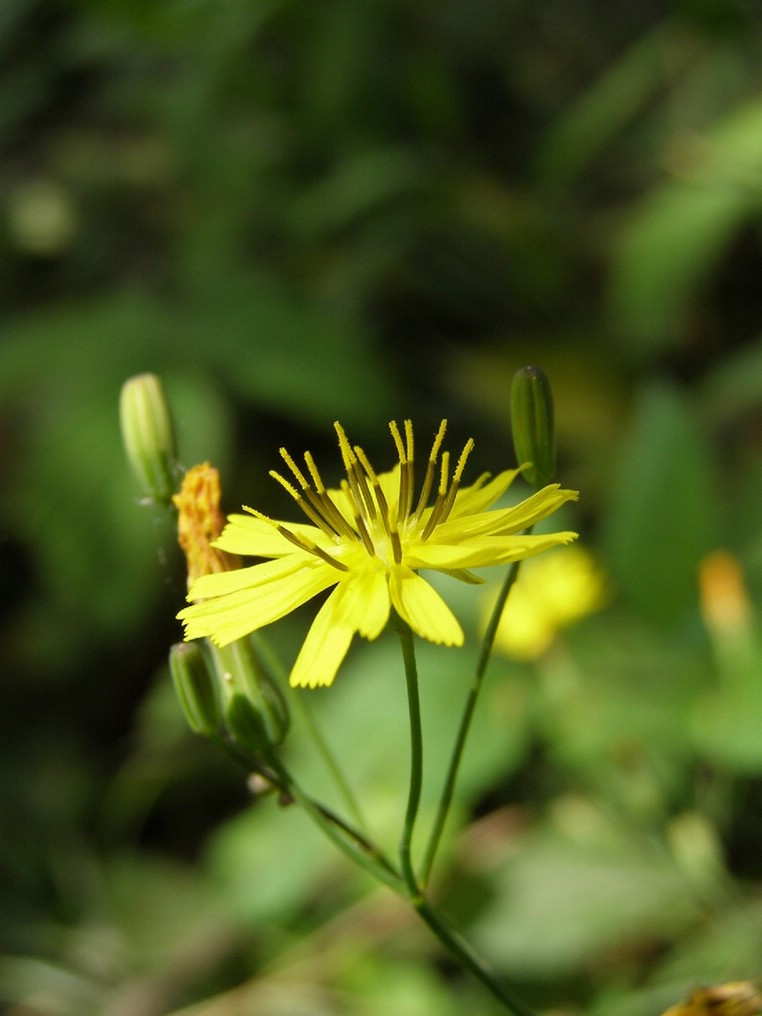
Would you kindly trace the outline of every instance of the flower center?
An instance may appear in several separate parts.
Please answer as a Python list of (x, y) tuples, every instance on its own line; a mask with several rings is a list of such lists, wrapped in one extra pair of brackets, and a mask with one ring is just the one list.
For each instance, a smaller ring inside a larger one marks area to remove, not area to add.
[[(466, 463), (474, 444), (472, 438), (467, 441), (451, 477), (449, 451), (440, 452), (448, 421), (442, 421), (433, 442), (419, 496), (414, 509), (414, 443), (412, 423), (406, 419), (402, 434), (395, 420), (389, 424), (399, 459), (399, 484), (393, 497), (387, 498), (379, 478), (361, 447), (350, 445), (343, 428), (337, 421), (334, 425), (346, 475), (340, 487), (350, 507), (351, 521), (337, 507), (324, 485), (311, 453), (305, 452), (304, 459), (309, 481), (284, 447), (279, 452), (297, 482), (295, 486), (274, 470), (269, 474), (286, 489), (310, 521), (338, 546), (361, 543), (369, 556), (376, 558), (388, 569), (403, 561), (405, 540), (411, 539), (426, 540), (451, 512)], [(313, 554), (342, 571), (350, 570), (341, 560), (279, 523), (273, 523), (282, 535), (300, 548)], [(439, 476), (434, 504), (427, 508), (438, 471)]]

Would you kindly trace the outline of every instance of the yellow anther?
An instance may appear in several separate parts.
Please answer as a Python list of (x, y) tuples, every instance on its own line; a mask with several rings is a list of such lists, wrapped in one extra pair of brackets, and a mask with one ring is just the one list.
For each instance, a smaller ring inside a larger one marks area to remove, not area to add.
[(461, 478), (468, 458), (474, 447), (474, 440), (470, 437), (465, 445), (458, 461), (456, 469), (453, 478), (453, 483), (459, 483)]
[(244, 505), (242, 506), (244, 511), (269, 524), (276, 528), (278, 524), (268, 516), (256, 509), (252, 507)]
[(436, 463), (443, 440), (446, 432), (447, 420), (442, 420), (438, 431), (433, 442), (422, 487), (417, 505), (412, 520), (417, 521), (420, 517), (426, 506), (433, 486)]
[(390, 421), (389, 428), (391, 433), (397, 450), (398, 457), (400, 464), (404, 464), (409, 460), (396, 421)]
[(378, 486), (378, 478), (372, 466), (362, 448), (358, 446), (355, 446), (354, 450), (366, 474), (374, 488)]
[(438, 497), (443, 497), (446, 495), (448, 486), (449, 466), (449, 451), (443, 452), (440, 467), (440, 480), (438, 490)]
[(283, 477), (275, 470), (269, 470), (269, 476), (275, 480), (298, 502), (301, 500), (301, 495), (292, 484)]
[[(336, 531), (326, 519), (322, 507), (319, 503), (313, 505), (307, 502), (299, 491), (279, 474), (271, 469), (269, 475), (279, 483), (294, 499), (307, 518), (316, 526), (331, 537), (335, 537)], [(308, 485), (304, 488), (311, 501), (315, 496)]]
[(338, 439), (343, 462), (348, 474), (356, 462), (355, 455), (350, 445), (343, 428), (339, 422), (335, 420), (334, 426)]
[(411, 464), (414, 459), (414, 445), (412, 421), (408, 419), (404, 421), (407, 455), (407, 459)]
[(447, 425), (447, 419), (442, 419), (439, 429), (435, 437), (430, 454), (429, 459), (432, 463), (436, 462), (440, 449), (446, 433)]
[(318, 494), (323, 494), (325, 490), (325, 487), (311, 453), (308, 450), (304, 455), (305, 462), (316, 490)]
[(299, 484), (303, 490), (307, 490), (309, 485), (302, 473), (296, 465), (292, 458), (284, 447), (282, 447), (278, 450), (281, 456), (293, 474)]

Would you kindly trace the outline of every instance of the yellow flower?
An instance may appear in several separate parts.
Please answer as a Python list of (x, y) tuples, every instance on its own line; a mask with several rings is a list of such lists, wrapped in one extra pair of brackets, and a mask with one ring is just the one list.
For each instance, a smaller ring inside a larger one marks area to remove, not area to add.
[(392, 607), (419, 637), (448, 646), (463, 644), (463, 632), (456, 618), (433, 587), (417, 573), (420, 568), (441, 571), (467, 582), (478, 581), (468, 569), (507, 563), (574, 540), (577, 534), (517, 535), (579, 495), (552, 483), (514, 507), (488, 510), (504, 493), (520, 470), (508, 470), (491, 479), (484, 473), (472, 486), (461, 489), (460, 481), (474, 441), (468, 441), (451, 475), (449, 453), (441, 450), (447, 423), (443, 421), (433, 442), (419, 496), (415, 498), (413, 425), (406, 420), (402, 433), (394, 421), (390, 425), (399, 461), (391, 471), (377, 475), (361, 448), (351, 446), (341, 425), (335, 425), (346, 476), (339, 489), (326, 489), (310, 452), (304, 453), (305, 470), (300, 469), (284, 448), (279, 451), (295, 481), (294, 485), (272, 470), (271, 475), (292, 495), (310, 523), (293, 524), (269, 519), (254, 509), (244, 508), (250, 515), (233, 515), (215, 545), (220, 550), (269, 560), (239, 570), (204, 576), (193, 583), (187, 598), (195, 603), (180, 612), (187, 640), (205, 636), (222, 646), (283, 617), (329, 587), (336, 586), (316, 615), (291, 673), (292, 686), (331, 685), (355, 633), (374, 640), (386, 625)]
[(665, 1012), (662, 1016), (755, 1016), (762, 1013), (762, 998), (753, 982), (732, 982), (724, 985), (695, 989), (685, 1003), (672, 1007)]
[(539, 658), (550, 646), (560, 628), (571, 624), (603, 606), (607, 598), (606, 584), (602, 574), (589, 553), (580, 547), (574, 547), (562, 554), (552, 554), (523, 568), (516, 584), (511, 591), (495, 637), (495, 645), (498, 650), (517, 659), (530, 660)]

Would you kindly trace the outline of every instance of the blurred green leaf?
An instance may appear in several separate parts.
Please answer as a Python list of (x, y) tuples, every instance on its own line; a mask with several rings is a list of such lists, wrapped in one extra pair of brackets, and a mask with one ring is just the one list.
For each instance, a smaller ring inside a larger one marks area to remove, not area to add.
[(669, 625), (684, 617), (697, 601), (697, 569), (700, 557), (715, 546), (717, 514), (713, 468), (704, 439), (684, 398), (674, 389), (661, 385), (648, 388), (640, 399), (629, 436), (624, 445), (614, 479), (602, 535), (603, 546), (613, 578), (622, 596), (653, 623)]
[(711, 275), (734, 235), (745, 222), (757, 220), (762, 206), (762, 103), (753, 100), (746, 107), (733, 111), (704, 135), (687, 134), (674, 140), (668, 156), (672, 178), (649, 194), (625, 227), (613, 273), (611, 299), (617, 327), (634, 355), (641, 357), (684, 341), (691, 316), (700, 312), (702, 289), (710, 285)]
[(627, 831), (608, 826), (601, 818), (597, 832), (587, 841), (545, 829), (535, 831), (519, 854), (507, 857), (492, 874), (495, 896), (476, 921), (472, 930), (476, 940), (501, 970), (523, 977), (570, 974), (620, 949), (673, 936), (698, 917), (699, 909), (690, 886), (670, 859), (633, 841)]
[(598, 156), (608, 143), (642, 112), (669, 80), (678, 76), (700, 49), (698, 40), (690, 36), (680, 22), (659, 21), (652, 31), (640, 38), (605, 70), (604, 74), (568, 108), (564, 110), (539, 151), (538, 169), (544, 183), (561, 187), (566, 186)]

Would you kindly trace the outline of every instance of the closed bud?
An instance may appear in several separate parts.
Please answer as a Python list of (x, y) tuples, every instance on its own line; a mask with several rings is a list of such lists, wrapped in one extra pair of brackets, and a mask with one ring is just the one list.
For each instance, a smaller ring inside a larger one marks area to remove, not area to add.
[(285, 700), (275, 680), (254, 653), (248, 640), (240, 639), (224, 647), (212, 647), (212, 654), (218, 674), (223, 702), (222, 708), (225, 726), (239, 748), (261, 757), (283, 742), (289, 727), (290, 719)]
[(522, 473), (530, 484), (539, 487), (544, 486), (554, 478), (556, 465), (556, 453), (553, 400), (549, 380), (541, 369), (534, 366), (526, 366), (515, 373), (511, 390), (511, 417), (513, 440), (517, 462), (521, 465), (528, 464)]
[(141, 488), (149, 497), (158, 502), (169, 503), (174, 490), (176, 456), (174, 428), (169, 405), (161, 381), (156, 375), (146, 373), (133, 377), (123, 384), (120, 399), (120, 417), (122, 437), (128, 460)]
[(199, 643), (181, 643), (171, 646), (169, 659), (170, 671), (178, 698), (189, 725), (196, 733), (209, 737), (219, 734), (221, 727), (221, 718), (216, 675), (211, 672)]
[(274, 745), (262, 711), (253, 704), (248, 697), (239, 692), (235, 692), (227, 703), (225, 709), (225, 726), (237, 746), (249, 753), (259, 758), (265, 758)]

